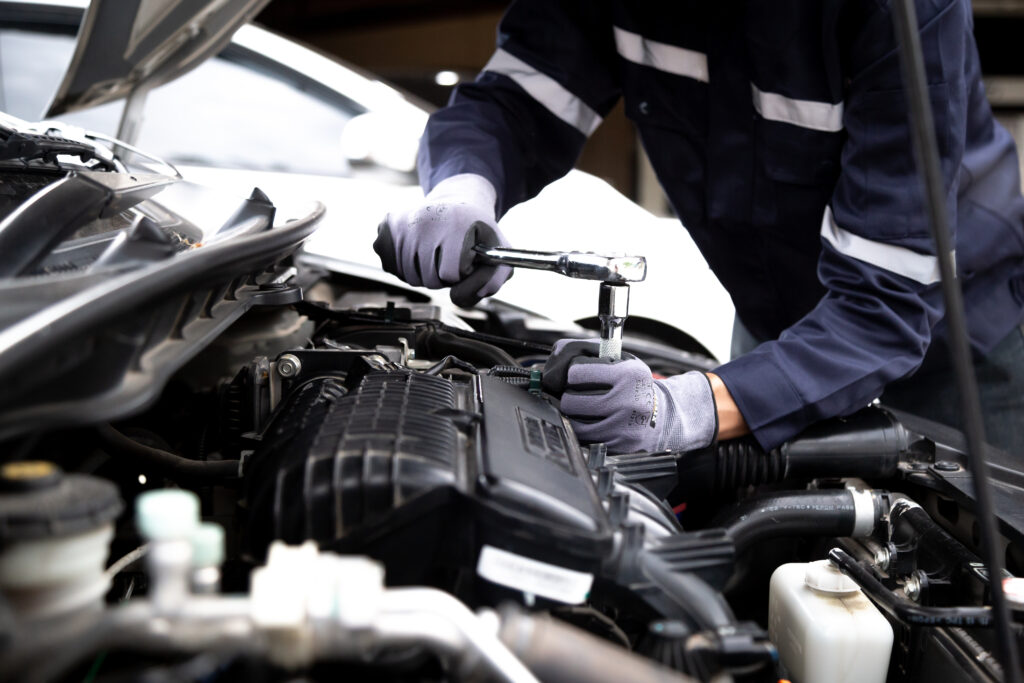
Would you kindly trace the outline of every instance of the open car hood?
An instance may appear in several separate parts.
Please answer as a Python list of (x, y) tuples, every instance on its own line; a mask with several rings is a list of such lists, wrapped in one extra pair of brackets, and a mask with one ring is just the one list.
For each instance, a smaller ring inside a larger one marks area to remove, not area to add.
[(270, 0), (92, 0), (83, 18), (74, 55), (62, 82), (46, 114), (51, 117), (126, 97), (137, 88), (149, 89), (174, 79), (199, 65), (226, 45), (237, 28), (251, 19)]

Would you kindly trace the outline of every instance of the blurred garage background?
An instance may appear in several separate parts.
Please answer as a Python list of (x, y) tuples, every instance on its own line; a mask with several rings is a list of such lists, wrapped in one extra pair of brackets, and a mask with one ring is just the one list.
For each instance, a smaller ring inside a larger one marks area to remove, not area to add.
[[(507, 2), (500, 0), (274, 0), (256, 20), (274, 30), (367, 69), (437, 106), (444, 105), (453, 86), (461, 79), (472, 79), (492, 54), (497, 26)], [(974, 0), (975, 30), (990, 100), (998, 117), (1020, 143), (1024, 140), (1024, 50), (1020, 49), (1024, 31), (1024, 0)], [(620, 104), (588, 142), (577, 167), (599, 176), (655, 214), (668, 215), (670, 210)]]

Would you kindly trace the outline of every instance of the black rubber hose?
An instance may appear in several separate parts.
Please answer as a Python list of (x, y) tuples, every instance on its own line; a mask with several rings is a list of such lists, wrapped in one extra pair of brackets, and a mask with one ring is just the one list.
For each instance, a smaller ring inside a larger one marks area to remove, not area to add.
[(109, 425), (100, 425), (95, 429), (102, 449), (112, 457), (129, 458), (134, 460), (142, 469), (146, 469), (172, 480), (194, 483), (214, 483), (239, 477), (239, 460), (202, 461), (189, 459), (160, 449), (144, 445), (124, 435)]
[(444, 323), (437, 323), (437, 329), (449, 332), (463, 338), (484, 342), (507, 349), (516, 349), (517, 355), (536, 354), (550, 354), (552, 348), (550, 345), (498, 335), (462, 329), (451, 326)]
[(692, 573), (675, 572), (665, 561), (653, 553), (643, 551), (640, 555), (640, 564), (643, 574), (673, 603), (677, 606), (703, 630), (714, 630), (735, 625), (735, 618), (730, 608), (719, 592), (712, 589), (708, 584)]
[(897, 553), (887, 571), (891, 576), (895, 570), (896, 574), (907, 573), (915, 569), (923, 571), (931, 578), (949, 579), (957, 587), (963, 586), (967, 593), (966, 584), (960, 578), (964, 576), (977, 576), (977, 566), (982, 564), (979, 558), (933, 520), (930, 515), (917, 505), (907, 500), (900, 500), (895, 503), (889, 513), (890, 541), (896, 549), (913, 548), (913, 557), (903, 560), (898, 557), (903, 553)]
[(475, 366), (460, 359), (452, 355), (448, 355), (423, 372), (423, 374), (435, 376), (454, 367), (474, 375), (479, 374), (479, 370)]
[(883, 585), (870, 571), (842, 549), (834, 548), (829, 553), (829, 558), (841, 571), (849, 576), (872, 598), (891, 614), (909, 624), (921, 626), (947, 626), (988, 628), (994, 626), (993, 611), (988, 607), (967, 606), (961, 607), (926, 607), (899, 597)]
[(677, 463), (680, 484), (670, 497), (673, 502), (688, 501), (709, 497), (718, 492), (784, 481), (825, 477), (857, 477), (869, 479), (887, 478), (897, 475), (900, 462), (915, 437), (888, 411), (878, 408), (868, 408), (848, 417), (824, 421), (813, 426), (794, 439), (767, 453), (751, 437), (721, 442), (710, 448), (678, 454)]
[[(973, 365), (960, 282), (956, 278), (950, 224), (945, 201), (946, 196), (915, 7), (911, 0), (899, 0), (893, 4), (894, 27), (910, 115), (910, 127), (919, 175), (924, 189), (929, 222), (935, 242), (951, 357), (963, 414), (968, 460), (974, 485), (976, 510), (986, 568), (990, 577), (1003, 577), (1004, 563), (998, 532), (988, 468), (984, 455), (985, 436), (980, 397)], [(1001, 581), (991, 581), (991, 598), (996, 621), (998, 653), (1008, 683), (1021, 682), (1020, 658), (1013, 634), (1010, 613)]]
[(515, 359), (505, 351), (491, 343), (455, 334), (450, 332), (429, 327), (424, 327), (418, 335), (417, 342), (417, 348), (423, 350), (427, 355), (432, 356), (452, 355), (460, 358), (465, 361), (482, 366), (506, 365), (511, 366), (517, 365)]
[(852, 534), (856, 524), (856, 508), (853, 494), (847, 490), (825, 490), (799, 491), (761, 496), (741, 502), (713, 521), (710, 526), (724, 528), (734, 544), (738, 554), (757, 542), (772, 538), (807, 536), (827, 537), (831, 536), (844, 537)]

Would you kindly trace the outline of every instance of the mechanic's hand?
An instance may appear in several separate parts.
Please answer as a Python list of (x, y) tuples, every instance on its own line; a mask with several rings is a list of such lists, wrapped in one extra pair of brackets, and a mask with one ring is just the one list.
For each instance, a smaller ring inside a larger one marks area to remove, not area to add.
[(703, 373), (692, 371), (663, 380), (654, 380), (648, 365), (626, 353), (620, 362), (598, 358), (598, 341), (562, 340), (556, 343), (543, 372), (542, 387), (549, 393), (561, 396), (561, 409), (582, 441), (606, 443), (610, 451), (620, 453), (669, 450), (694, 450), (712, 444), (717, 432), (716, 405), (709, 380)]
[(512, 274), (512, 268), (475, 263), (473, 245), (510, 246), (497, 227), (495, 209), (496, 192), (490, 182), (481, 176), (473, 174), (461, 174), (446, 179), (437, 185), (418, 206), (404, 213), (389, 213), (378, 228), (378, 236), (373, 246), (381, 260), (383, 269), (395, 275), (412, 285), (433, 288), (451, 287), (450, 297), (455, 304), (464, 307), (474, 306), (483, 297), (493, 295)]

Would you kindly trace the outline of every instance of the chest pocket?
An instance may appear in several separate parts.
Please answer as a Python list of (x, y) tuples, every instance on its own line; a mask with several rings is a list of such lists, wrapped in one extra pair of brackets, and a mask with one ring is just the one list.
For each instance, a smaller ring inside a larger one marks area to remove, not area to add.
[(845, 141), (845, 133), (813, 130), (788, 123), (766, 120), (758, 116), (755, 125), (756, 162), (769, 179), (786, 184), (832, 188), (839, 176), (842, 147)]
[(704, 140), (707, 134), (707, 87), (705, 83), (686, 77), (658, 71), (624, 61), (623, 93), (625, 113), (639, 129), (651, 127), (679, 132), (693, 139)]

